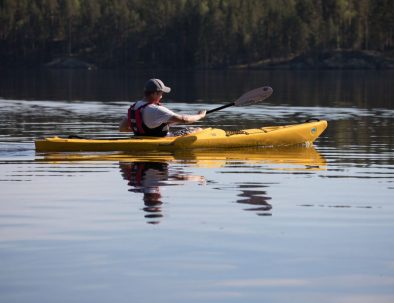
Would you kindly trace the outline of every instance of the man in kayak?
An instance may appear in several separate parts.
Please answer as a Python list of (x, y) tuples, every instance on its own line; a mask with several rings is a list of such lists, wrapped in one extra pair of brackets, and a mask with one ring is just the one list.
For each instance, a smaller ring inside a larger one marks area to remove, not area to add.
[(178, 123), (193, 123), (205, 117), (206, 111), (204, 110), (195, 115), (180, 115), (163, 106), (160, 102), (164, 93), (169, 93), (172, 89), (164, 85), (164, 83), (159, 79), (150, 79), (145, 85), (143, 100), (138, 101), (131, 106), (128, 111), (128, 116), (122, 120), (119, 127), (119, 131), (124, 132), (133, 132), (137, 136), (150, 136), (163, 137), (169, 134), (169, 126)]

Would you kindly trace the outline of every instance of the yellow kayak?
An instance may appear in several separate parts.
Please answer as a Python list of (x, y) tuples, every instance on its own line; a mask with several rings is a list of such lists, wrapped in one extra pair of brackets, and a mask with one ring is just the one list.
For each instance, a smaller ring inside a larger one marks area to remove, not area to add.
[(227, 131), (215, 128), (207, 128), (198, 132), (186, 135), (175, 137), (134, 137), (122, 139), (90, 139), (54, 137), (35, 140), (36, 152), (65, 152), (88, 151), (98, 152), (105, 151), (123, 151), (127, 152), (144, 151), (173, 151), (197, 149), (217, 149), (262, 146), (287, 146), (303, 144), (311, 144), (320, 136), (327, 126), (327, 121), (323, 120), (291, 125), (264, 127), (253, 129), (248, 129), (237, 131)]

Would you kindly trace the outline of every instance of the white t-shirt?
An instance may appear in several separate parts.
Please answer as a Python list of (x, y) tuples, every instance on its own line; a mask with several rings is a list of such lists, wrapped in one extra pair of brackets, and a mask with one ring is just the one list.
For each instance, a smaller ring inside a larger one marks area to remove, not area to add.
[[(178, 115), (166, 107), (154, 104), (148, 104), (142, 111), (143, 120), (146, 125), (150, 128), (155, 128), (160, 126), (161, 124), (166, 123), (174, 116), (178, 116)], [(146, 102), (142, 100), (137, 102), (135, 108), (137, 109), (147, 103), (148, 102)]]

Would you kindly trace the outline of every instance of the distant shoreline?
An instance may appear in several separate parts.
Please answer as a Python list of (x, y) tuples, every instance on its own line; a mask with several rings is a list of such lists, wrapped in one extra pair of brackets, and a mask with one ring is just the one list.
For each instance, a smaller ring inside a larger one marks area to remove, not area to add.
[[(287, 58), (275, 58), (263, 60), (257, 62), (227, 66), (207, 67), (203, 67), (199, 66), (186, 68), (186, 70), (282, 70), (389, 70), (394, 69), (394, 57), (391, 57), (381, 52), (373, 51), (339, 50), (328, 50), (319, 52), (315, 51)], [(33, 69), (39, 68), (65, 70), (94, 70), (98, 69), (105, 70), (135, 70), (130, 68), (123, 68), (106, 66), (102, 67), (93, 63), (89, 59), (81, 58), (77, 56), (64, 56), (50, 59), (46, 64), (28, 65), (19, 64), (15, 66), (11, 65), (2, 67), (8, 69), (13, 69), (17, 70), (22, 68)], [(135, 67), (136, 70), (145, 69), (174, 69), (166, 66), (152, 66), (141, 64)]]
[[(361, 70), (382, 69), (394, 69), (394, 58), (389, 57), (380, 52), (374, 51), (340, 50), (328, 50), (330, 51), (313, 52), (302, 54), (301, 55), (283, 59), (279, 58), (275, 58), (253, 63), (229, 66), (227, 67), (205, 67), (188, 68), (197, 70), (224, 69), (256, 69), (267, 70), (272, 69), (295, 70), (328, 70), (357, 69)], [(95, 65), (84, 61), (78, 58), (67, 57), (63, 58), (57, 58), (44, 66), (51, 68), (76, 69), (94, 69), (99, 68)], [(153, 68), (148, 65), (147, 68)], [(144, 67), (140, 65), (138, 68)]]
[(239, 65), (235, 65), (230, 68), (235, 69), (257, 69), (266, 70), (272, 69), (295, 70), (343, 70), (347, 69), (360, 70), (383, 69), (394, 69), (394, 58), (389, 57), (380, 52), (374, 51), (337, 50), (330, 50), (332, 51), (312, 52), (290, 58), (266, 60), (249, 64)]

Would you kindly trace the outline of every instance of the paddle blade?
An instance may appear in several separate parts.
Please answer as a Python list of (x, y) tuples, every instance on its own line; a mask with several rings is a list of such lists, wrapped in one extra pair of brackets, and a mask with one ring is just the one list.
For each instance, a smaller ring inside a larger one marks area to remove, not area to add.
[(236, 106), (240, 106), (254, 104), (261, 102), (271, 96), (273, 92), (272, 88), (268, 86), (264, 86), (264, 87), (257, 88), (250, 91), (244, 94), (235, 101), (234, 104)]

